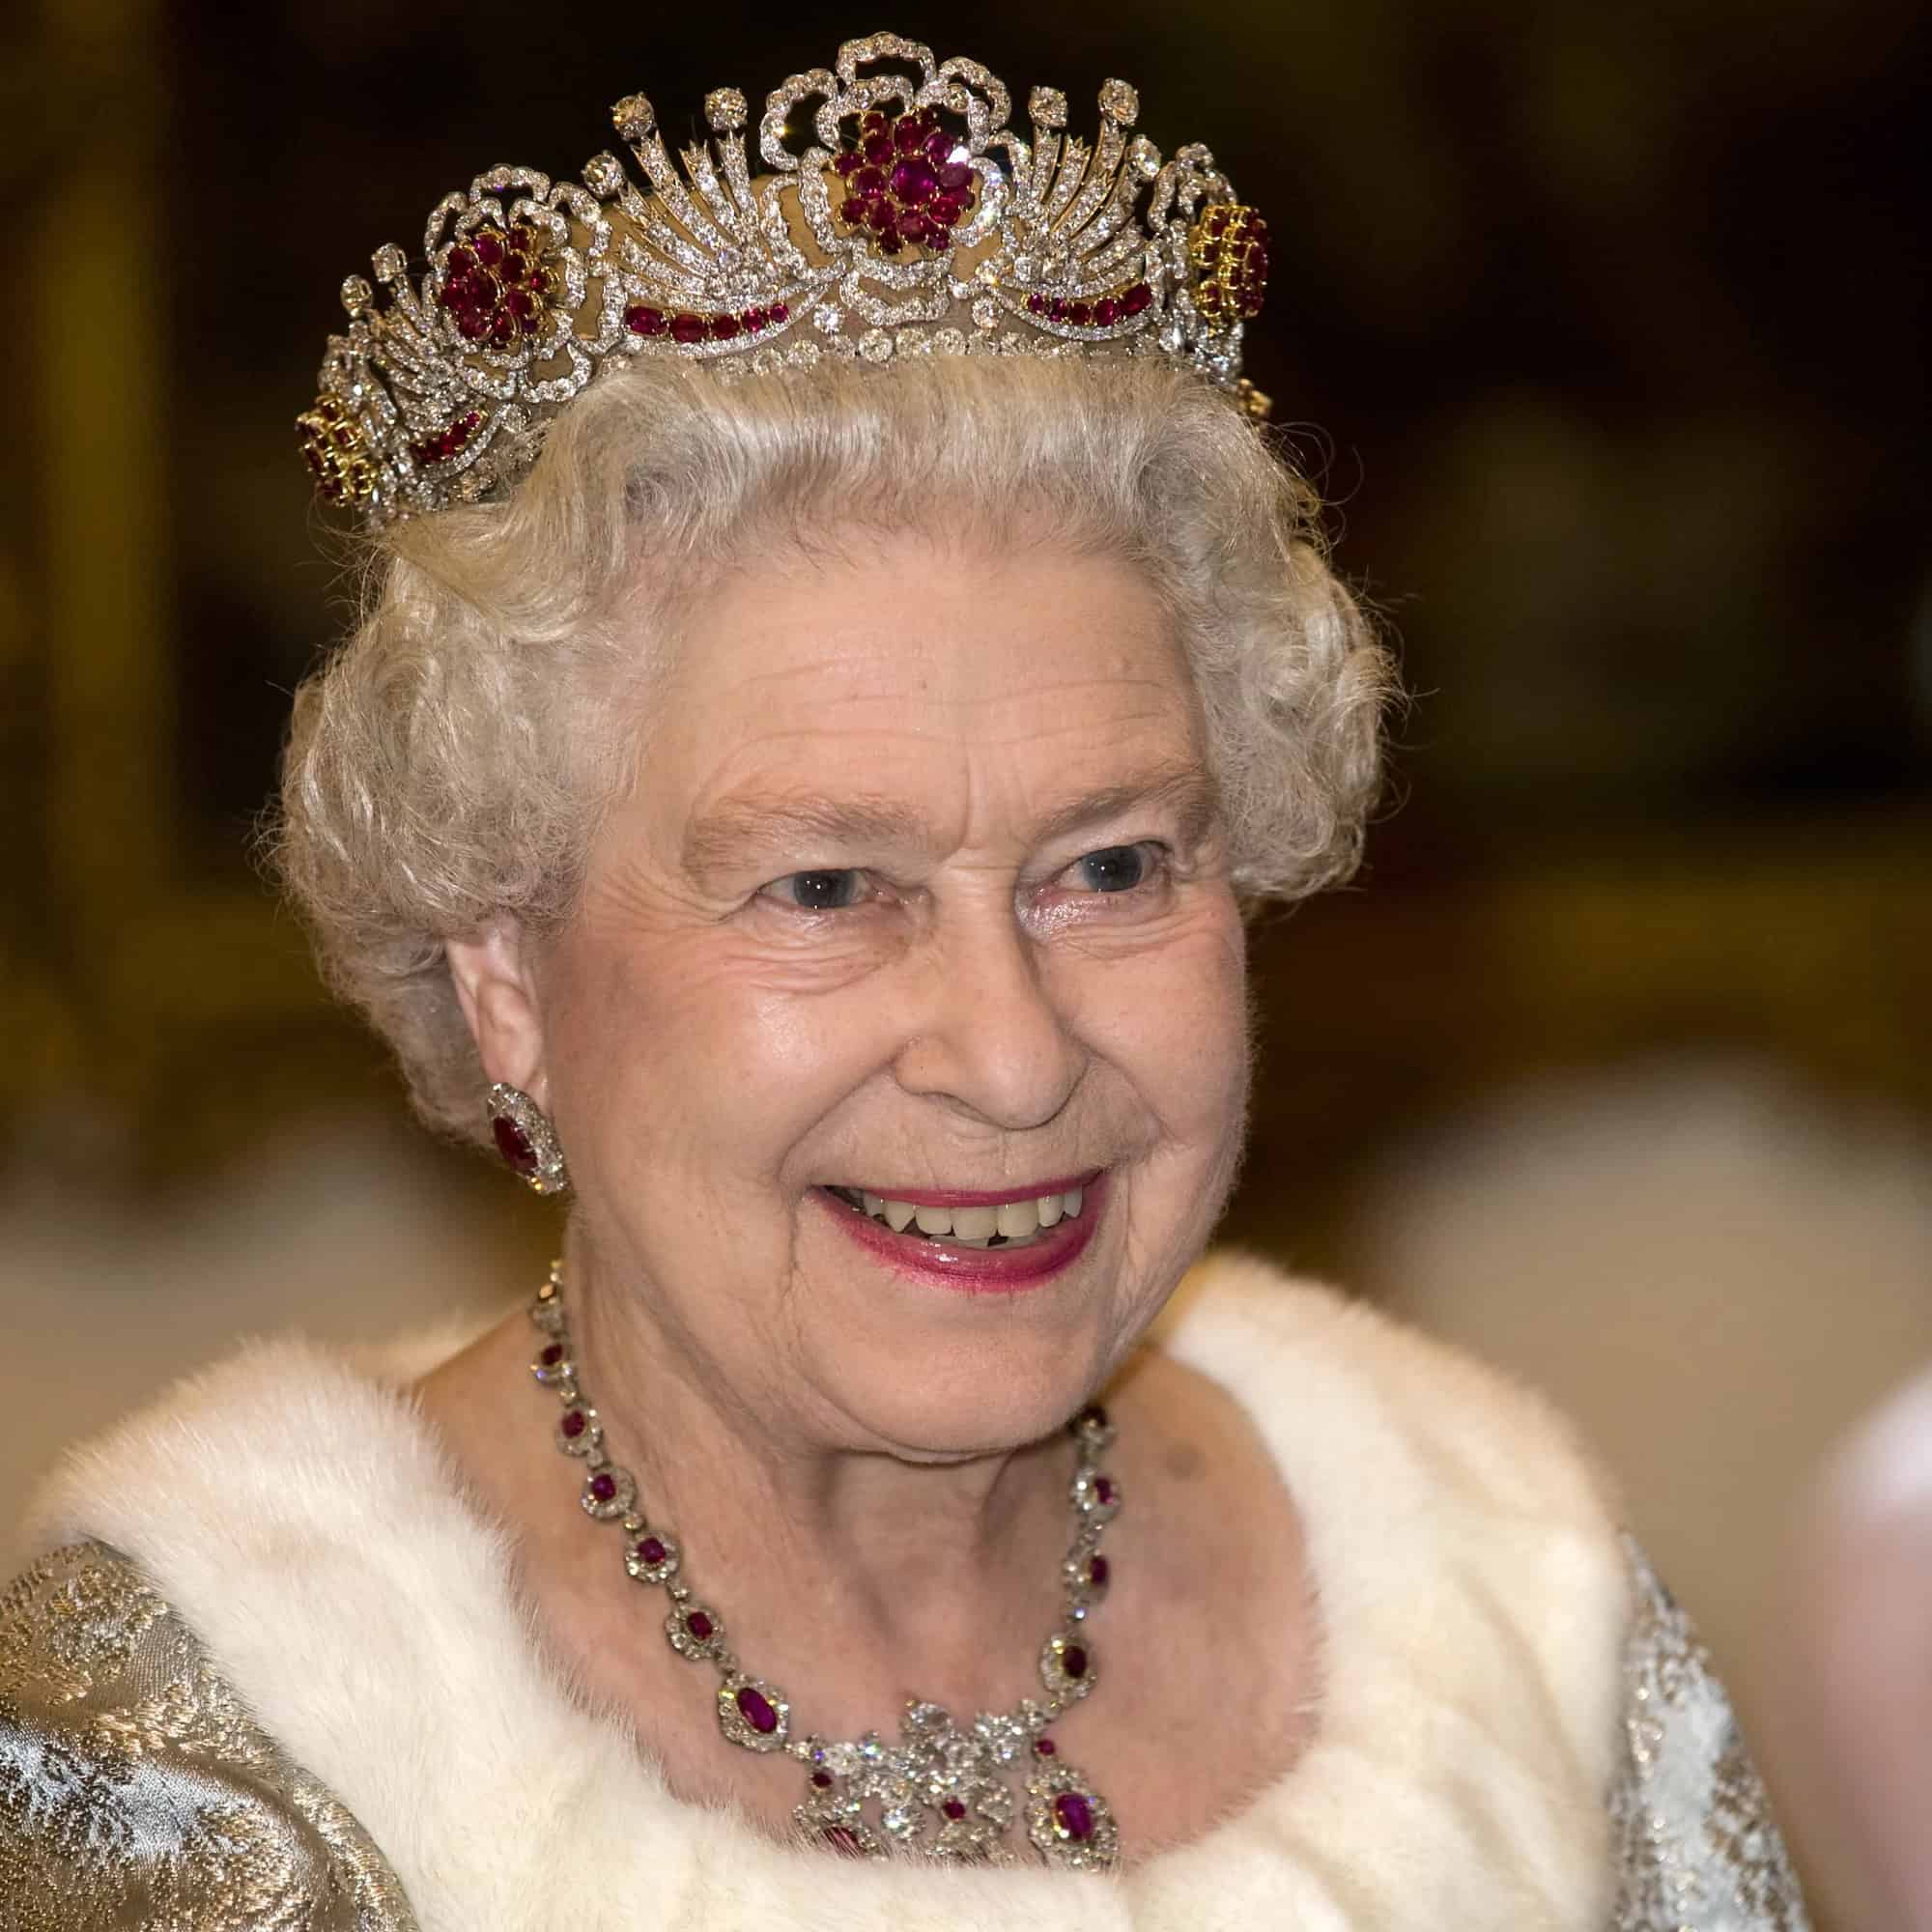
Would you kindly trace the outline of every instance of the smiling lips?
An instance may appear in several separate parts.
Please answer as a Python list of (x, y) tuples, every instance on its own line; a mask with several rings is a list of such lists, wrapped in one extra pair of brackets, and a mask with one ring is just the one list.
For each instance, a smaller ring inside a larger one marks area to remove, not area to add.
[(1101, 1174), (1092, 1173), (1043, 1184), (1022, 1195), (920, 1190), (925, 1198), (912, 1199), (838, 1185), (824, 1187), (823, 1194), (841, 1206), (835, 1218), (846, 1234), (896, 1270), (963, 1290), (1015, 1289), (1044, 1281), (1069, 1265), (1091, 1239), (1098, 1210)]
[(1065, 1219), (1077, 1219), (1084, 1209), (1085, 1182), (1035, 1194), (993, 1201), (970, 1198), (917, 1201), (889, 1197), (863, 1190), (840, 1187), (830, 1190), (895, 1234), (913, 1233), (930, 1238), (945, 1238), (955, 1245), (978, 1248), (1028, 1245)]

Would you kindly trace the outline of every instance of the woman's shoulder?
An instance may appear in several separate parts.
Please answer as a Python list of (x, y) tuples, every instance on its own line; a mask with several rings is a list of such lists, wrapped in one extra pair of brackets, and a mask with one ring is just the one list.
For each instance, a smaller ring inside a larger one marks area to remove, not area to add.
[[(1602, 1867), (1616, 1877), (1606, 1920), (1617, 1931), (1804, 1932), (1804, 1903), (1712, 1656), (1624, 1524), (1615, 1486), (1566, 1420), (1540, 1395), (1464, 1351), (1332, 1289), (1294, 1279), (1253, 1257), (1211, 1255), (1185, 1285), (1163, 1341), (1168, 1352), (1236, 1396), (1268, 1443), (1303, 1520), (1324, 1613), (1328, 1681), (1322, 1738), (1369, 1760), (1386, 1735), (1373, 1687), (1400, 1683), (1414, 1711), (1486, 1712), (1481, 1736), (1458, 1743), (1458, 1764), (1431, 1776), (1412, 1728), (1400, 1776), (1377, 1810), (1384, 1822), (1416, 1804), (1418, 1835), (1443, 1792), (1464, 1791), (1477, 1756), (1490, 1757), (1485, 1789), (1557, 1792), (1571, 1764), (1587, 1766), (1571, 1832), (1547, 1819), (1550, 1848), (1609, 1833)], [(1537, 1751), (1569, 1741), (1536, 1778)]]
[(1253, 1254), (1215, 1250), (1189, 1271), (1156, 1332), (1162, 1351), (1224, 1387), (1250, 1413), (1293, 1483), (1311, 1489), (1334, 1477), (1356, 1495), (1377, 1483), (1461, 1517), (1510, 1518), (1553, 1533), (1567, 1525), (1578, 1545), (1607, 1555), (1620, 1574), (1619, 1501), (1614, 1481), (1559, 1410), (1539, 1393), (1454, 1344), (1401, 1321), (1361, 1297), (1288, 1272)]
[(0, 1896), (32, 1902), (30, 1923), (44, 1931), (171, 1922), (185, 1910), (207, 1927), (301, 1926), (308, 1932), (404, 1932), (415, 1923), (392, 1872), (353, 1815), (282, 1753), (211, 1664), (196, 1638), (136, 1564), (100, 1543), (81, 1542), (43, 1552), (0, 1596)]

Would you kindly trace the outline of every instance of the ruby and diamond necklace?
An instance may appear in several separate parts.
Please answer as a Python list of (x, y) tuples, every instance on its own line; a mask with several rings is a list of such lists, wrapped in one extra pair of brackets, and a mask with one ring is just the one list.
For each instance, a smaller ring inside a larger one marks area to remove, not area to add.
[(663, 1625), (670, 1647), (685, 1660), (714, 1666), (719, 1725), (728, 1741), (755, 1753), (783, 1752), (801, 1763), (809, 1782), (793, 1818), (809, 1837), (851, 1856), (904, 1854), (992, 1863), (1016, 1862), (1009, 1833), (1017, 1817), (1031, 1845), (1049, 1864), (1083, 1870), (1110, 1867), (1119, 1858), (1118, 1831), (1110, 1807), (1078, 1768), (1061, 1759), (1048, 1726), (1094, 1687), (1097, 1665), (1084, 1624), (1109, 1588), (1108, 1559), (1099, 1552), (1104, 1527), (1122, 1506), (1121, 1489), (1095, 1463), (1115, 1435), (1104, 1410), (1089, 1406), (1069, 1424), (1078, 1458), (1068, 1492), (1075, 1535), (1061, 1570), (1066, 1613), (1041, 1646), (1037, 1667), (1044, 1697), (1022, 1699), (1010, 1713), (980, 1714), (964, 1728), (933, 1702), (909, 1701), (895, 1744), (870, 1731), (852, 1743), (795, 1733), (790, 1703), (781, 1689), (750, 1673), (727, 1644), (724, 1620), (682, 1580), (683, 1550), (668, 1529), (646, 1520), (632, 1474), (609, 1461), (597, 1410), (583, 1395), (562, 1300), (561, 1263), (539, 1290), (529, 1315), (545, 1338), (530, 1367), (536, 1381), (561, 1400), (557, 1446), (586, 1466), (581, 1501), (587, 1516), (622, 1527), (625, 1570), (636, 1581), (664, 1590), (670, 1604)]

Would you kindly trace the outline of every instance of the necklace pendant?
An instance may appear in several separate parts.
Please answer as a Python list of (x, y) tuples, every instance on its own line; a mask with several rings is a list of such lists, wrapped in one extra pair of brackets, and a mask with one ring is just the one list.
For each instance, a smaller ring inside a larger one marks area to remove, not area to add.
[(1110, 1868), (1118, 1860), (1118, 1833), (1111, 1808), (1079, 1769), (1059, 1759), (1053, 1741), (1041, 1734), (1046, 1714), (1031, 1703), (1012, 1715), (981, 1714), (968, 1732), (957, 1727), (944, 1709), (928, 1702), (908, 1705), (899, 1745), (888, 1747), (873, 1733), (851, 1745), (810, 1741), (808, 1796), (793, 1811), (801, 1831), (842, 1855), (879, 1858), (907, 1853), (951, 1862), (1009, 1865), (1017, 1862), (1009, 1835), (1016, 1817), (1023, 1816), (1027, 1839), (1047, 1862), (1071, 1870)]
[(1108, 1869), (1117, 1862), (1119, 1851), (1118, 1830), (1109, 1804), (1080, 1769), (1055, 1756), (1040, 1758), (1027, 1783), (1027, 1829), (1030, 1841), (1050, 1863), (1071, 1870)]

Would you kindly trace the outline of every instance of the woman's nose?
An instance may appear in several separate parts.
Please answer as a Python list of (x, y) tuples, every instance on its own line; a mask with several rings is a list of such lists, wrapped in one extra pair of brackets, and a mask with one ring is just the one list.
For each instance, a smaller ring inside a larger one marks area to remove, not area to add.
[(923, 978), (907, 1014), (907, 1037), (895, 1065), (897, 1077), (905, 1091), (949, 1100), (978, 1119), (1009, 1131), (1037, 1127), (1057, 1117), (1078, 1083), (1085, 1056), (1044, 973), (1041, 952), (1013, 920), (981, 917), (940, 932), (919, 968)]

